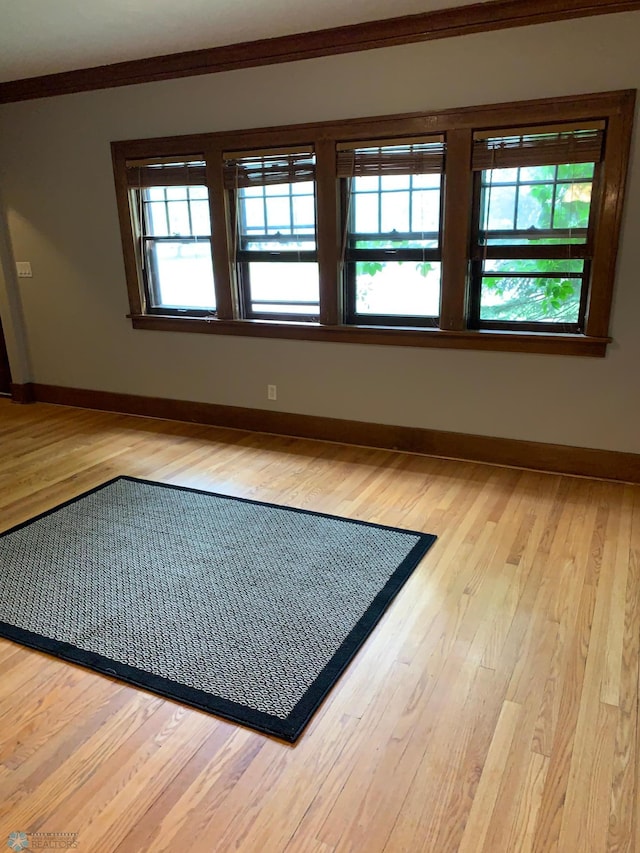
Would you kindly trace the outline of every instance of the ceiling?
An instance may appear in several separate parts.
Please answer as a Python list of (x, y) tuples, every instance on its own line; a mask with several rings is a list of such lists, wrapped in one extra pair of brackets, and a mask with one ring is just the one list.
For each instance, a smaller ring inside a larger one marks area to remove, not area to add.
[(174, 0), (0, 0), (0, 82), (147, 57), (249, 41), (466, 5), (466, 0), (308, 0), (184, 0), (178, 3)]

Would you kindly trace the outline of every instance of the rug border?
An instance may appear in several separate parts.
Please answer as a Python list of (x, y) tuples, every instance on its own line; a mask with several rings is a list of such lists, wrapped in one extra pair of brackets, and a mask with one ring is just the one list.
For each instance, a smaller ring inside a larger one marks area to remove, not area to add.
[(328, 696), (349, 664), (372, 632), (419, 563), (437, 539), (436, 535), (327, 513), (215, 492), (202, 489), (125, 475), (120, 475), (50, 508), (0, 533), (1, 539), (122, 480), (163, 488), (173, 489), (340, 521), (420, 537), (401, 562), (328, 662), (287, 717), (283, 719), (197, 689), (61, 641), (0, 621), (0, 635), (35, 650), (51, 654), (59, 658), (185, 704), (292, 743), (298, 739), (318, 708)]

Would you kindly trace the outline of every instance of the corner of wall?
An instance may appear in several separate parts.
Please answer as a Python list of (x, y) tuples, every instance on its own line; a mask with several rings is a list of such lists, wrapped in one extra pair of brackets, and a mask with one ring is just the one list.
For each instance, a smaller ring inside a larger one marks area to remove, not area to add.
[(13, 384), (20, 385), (30, 383), (33, 379), (31, 371), (26, 330), (21, 300), (19, 291), (12, 246), (8, 226), (5, 205), (0, 185), (0, 312), (11, 371)]

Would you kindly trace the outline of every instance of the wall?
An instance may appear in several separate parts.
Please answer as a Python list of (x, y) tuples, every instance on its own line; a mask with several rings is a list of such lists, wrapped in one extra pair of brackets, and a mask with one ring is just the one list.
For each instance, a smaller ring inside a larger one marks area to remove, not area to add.
[[(260, 408), (640, 453), (640, 336), (637, 325), (640, 314), (640, 239), (640, 146), (635, 135), (618, 270), (612, 329), (614, 340), (605, 359), (431, 349), (397, 348), (135, 331), (125, 317), (128, 309), (109, 150), (110, 140), (354, 117), (639, 87), (640, 13), (624, 13), (254, 69), (0, 106), (0, 180), (15, 259), (32, 261), (34, 279), (17, 282), (8, 274), (6, 287), (19, 287), (33, 381), (43, 383)], [(266, 401), (266, 383), (278, 384), (278, 403)], [(5, 314), (0, 287), (0, 311), (6, 327), (17, 321)]]

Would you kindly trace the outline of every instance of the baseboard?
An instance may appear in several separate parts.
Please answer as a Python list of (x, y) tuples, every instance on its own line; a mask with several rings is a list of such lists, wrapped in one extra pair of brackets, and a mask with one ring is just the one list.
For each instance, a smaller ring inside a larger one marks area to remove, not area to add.
[(274, 411), (71, 388), (36, 383), (29, 386), (36, 401), (86, 408), (283, 435), (333, 441), (348, 444), (398, 450), (442, 457), (636, 483), (640, 482), (640, 454), (594, 449), (418, 428), (371, 423)]
[(27, 383), (23, 384), (11, 383), (10, 390), (12, 400), (17, 403), (24, 404), (35, 402), (35, 395), (33, 383)]

